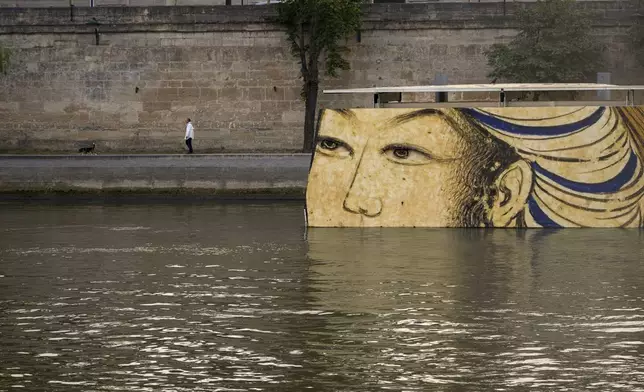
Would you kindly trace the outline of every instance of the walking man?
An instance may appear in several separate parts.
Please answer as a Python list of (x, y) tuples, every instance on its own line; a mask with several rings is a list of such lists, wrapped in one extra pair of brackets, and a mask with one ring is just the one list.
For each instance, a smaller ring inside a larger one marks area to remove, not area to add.
[(193, 153), (192, 142), (192, 141), (194, 137), (194, 132), (190, 117), (189, 119), (188, 117), (187, 121), (185, 139), (186, 144), (189, 150), (190, 155), (191, 154)]

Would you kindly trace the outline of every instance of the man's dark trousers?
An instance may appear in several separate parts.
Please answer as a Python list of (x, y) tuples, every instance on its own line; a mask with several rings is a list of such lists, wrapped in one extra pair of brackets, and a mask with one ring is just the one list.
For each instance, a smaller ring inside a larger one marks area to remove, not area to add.
[(186, 138), (186, 145), (187, 145), (189, 149), (189, 153), (193, 153), (192, 142), (192, 138), (188, 138), (187, 140)]

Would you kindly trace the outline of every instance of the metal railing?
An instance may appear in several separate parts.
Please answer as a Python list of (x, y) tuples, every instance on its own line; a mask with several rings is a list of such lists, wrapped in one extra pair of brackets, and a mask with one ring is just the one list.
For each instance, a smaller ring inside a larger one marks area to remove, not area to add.
[[(623, 106), (635, 106), (635, 92), (644, 91), (644, 85), (622, 85), (591, 83), (576, 83), (572, 84), (558, 83), (547, 84), (539, 83), (525, 83), (523, 84), (490, 84), (444, 85), (410, 86), (337, 89), (324, 90), (323, 94), (358, 95), (373, 95), (373, 108), (411, 108), (434, 107), (458, 107), (477, 106), (510, 107), (559, 106), (604, 106), (608, 105)], [(598, 95), (595, 99), (571, 100), (562, 99), (541, 101), (521, 100), (508, 100), (508, 94), (517, 93), (533, 93), (536, 92), (543, 93), (552, 92), (575, 93), (594, 92)], [(497, 95), (498, 99), (491, 101), (473, 101), (469, 99), (464, 99), (449, 102), (446, 98), (448, 93), (467, 94), (486, 94)], [(428, 101), (412, 99), (407, 100), (404, 95), (413, 94), (438, 94), (443, 93), (441, 100), (438, 95), (436, 101)], [(602, 93), (620, 92), (625, 94), (625, 100), (614, 100)]]

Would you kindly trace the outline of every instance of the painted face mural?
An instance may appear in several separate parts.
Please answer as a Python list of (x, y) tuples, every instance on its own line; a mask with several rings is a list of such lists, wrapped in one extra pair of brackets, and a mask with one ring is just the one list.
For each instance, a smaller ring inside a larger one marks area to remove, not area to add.
[(307, 216), (310, 227), (641, 227), (644, 184), (641, 160), (644, 153), (644, 107), (532, 107), (528, 108), (443, 109), (376, 109), (326, 110), (321, 115), (315, 154), (309, 177), (307, 192)]

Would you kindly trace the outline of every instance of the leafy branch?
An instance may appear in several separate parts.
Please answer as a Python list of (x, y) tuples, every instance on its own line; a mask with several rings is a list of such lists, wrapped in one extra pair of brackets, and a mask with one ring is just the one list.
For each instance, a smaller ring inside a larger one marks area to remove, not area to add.
[(313, 147), (316, 108), (321, 65), (326, 75), (336, 77), (339, 71), (349, 69), (349, 63), (344, 56), (350, 50), (341, 43), (361, 28), (361, 0), (286, 0), (278, 4), (278, 22), (286, 28), (286, 32), (292, 54), (300, 63), (300, 75), (303, 81), (301, 96), (305, 100), (304, 151), (311, 151)]
[(11, 51), (8, 49), (1, 46), (0, 47), (0, 73), (4, 74), (8, 74), (7, 73), (9, 67), (11, 56)]
[(517, 83), (555, 83), (578, 82), (588, 80), (598, 70), (602, 63), (602, 47), (591, 34), (591, 16), (577, 7), (574, 0), (543, 0), (520, 9), (516, 16), (520, 31), (509, 44), (495, 44), (486, 52), (488, 63), (492, 70), (487, 76)]

